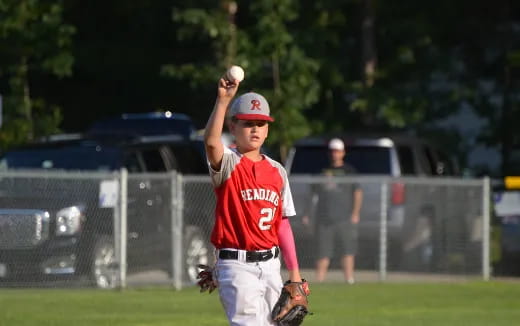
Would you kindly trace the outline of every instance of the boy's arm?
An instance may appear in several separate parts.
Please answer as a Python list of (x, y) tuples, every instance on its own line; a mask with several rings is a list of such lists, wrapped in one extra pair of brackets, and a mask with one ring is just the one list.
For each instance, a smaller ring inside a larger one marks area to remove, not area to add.
[(290, 281), (295, 282), (300, 282), (302, 281), (299, 269), (296, 251), (295, 245), (294, 238), (291, 226), (287, 217), (283, 217), (279, 227), (278, 233), (279, 245), (282, 252), (282, 255), (289, 274)]
[(212, 112), (209, 118), (205, 129), (204, 138), (205, 147), (207, 158), (211, 166), (215, 170), (220, 170), (224, 149), (221, 137), (227, 109), (238, 88), (239, 82), (231, 82), (222, 77), (218, 84), (218, 89), (217, 98)]

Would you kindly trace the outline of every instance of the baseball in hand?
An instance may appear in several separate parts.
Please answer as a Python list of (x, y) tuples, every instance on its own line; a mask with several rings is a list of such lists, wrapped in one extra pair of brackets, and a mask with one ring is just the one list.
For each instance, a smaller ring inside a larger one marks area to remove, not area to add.
[(235, 65), (229, 68), (226, 73), (226, 79), (232, 82), (240, 82), (244, 79), (245, 73), (242, 67)]

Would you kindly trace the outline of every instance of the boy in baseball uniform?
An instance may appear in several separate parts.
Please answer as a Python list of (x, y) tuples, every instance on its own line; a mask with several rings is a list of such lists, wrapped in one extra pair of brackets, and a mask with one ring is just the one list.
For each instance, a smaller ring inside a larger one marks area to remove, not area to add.
[[(290, 281), (301, 282), (292, 230), (287, 217), (295, 215), (294, 206), (286, 172), (282, 165), (261, 153), (260, 149), (268, 135), (269, 123), (275, 121), (270, 115), (269, 104), (262, 95), (252, 92), (243, 94), (232, 102), (240, 82), (221, 78), (218, 83), (218, 92), (214, 108), (206, 126), (204, 139), (209, 168), (217, 200), (214, 227), (211, 236), (211, 241), (215, 247), (217, 260), (214, 271), (214, 276), (218, 285), (220, 299), (231, 325), (275, 325), (271, 317), (271, 311), (279, 298), (283, 283), (280, 271), (280, 256), (282, 252)], [(228, 107), (230, 111), (228, 115), (231, 120), (228, 126), (235, 139), (236, 148), (229, 148), (223, 145), (221, 137)]]

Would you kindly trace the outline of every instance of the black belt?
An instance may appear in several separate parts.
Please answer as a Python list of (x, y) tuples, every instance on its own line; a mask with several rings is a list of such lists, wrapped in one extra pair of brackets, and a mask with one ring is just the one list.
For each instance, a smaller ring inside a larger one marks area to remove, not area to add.
[[(275, 247), (275, 251), (274, 256), (272, 250), (262, 251), (246, 251), (246, 262), (255, 262), (266, 261), (273, 258), (278, 258), (280, 251), (278, 247)], [(239, 251), (235, 250), (219, 250), (219, 259), (232, 259), (237, 260), (239, 255)]]

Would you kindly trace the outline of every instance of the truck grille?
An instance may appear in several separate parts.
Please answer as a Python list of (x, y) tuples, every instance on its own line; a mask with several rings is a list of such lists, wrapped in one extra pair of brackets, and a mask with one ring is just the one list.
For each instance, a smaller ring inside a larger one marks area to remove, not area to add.
[(47, 239), (49, 235), (49, 213), (45, 211), (39, 210), (13, 209), (0, 209), (0, 249), (25, 249), (35, 247)]

